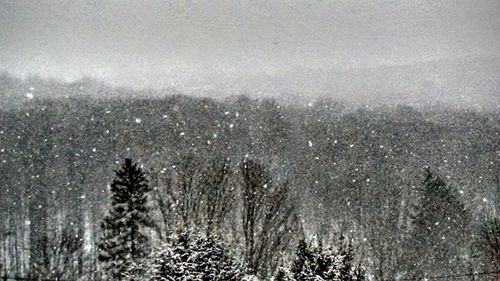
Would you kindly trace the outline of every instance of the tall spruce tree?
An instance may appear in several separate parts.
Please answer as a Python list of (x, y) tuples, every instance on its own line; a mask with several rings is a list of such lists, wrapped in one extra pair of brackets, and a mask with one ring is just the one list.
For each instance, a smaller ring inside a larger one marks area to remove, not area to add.
[(111, 206), (108, 213), (101, 224), (102, 232), (102, 237), (98, 246), (99, 254), (99, 260), (102, 264), (102, 267), (105, 280), (121, 280), (125, 271), (131, 263), (137, 261), (148, 253), (150, 247), (148, 236), (144, 234), (144, 227), (152, 226), (152, 221), (148, 213), (148, 208), (147, 203), (148, 199), (147, 194), (151, 189), (148, 184), (145, 174), (132, 160), (127, 158), (121, 169), (116, 172), (116, 177), (111, 184)]
[(452, 265), (456, 263), (461, 253), (462, 249), (466, 248), (467, 229), (469, 218), (465, 206), (450, 187), (446, 183), (442, 178), (426, 169), (426, 178), (424, 181), (420, 204), (417, 206), (416, 211), (413, 217), (414, 230), (412, 239), (408, 245), (409, 253), (413, 258), (409, 272), (413, 276), (418, 277), (422, 275), (426, 272), (436, 272), (436, 270), (444, 269), (443, 273), (453, 270)]

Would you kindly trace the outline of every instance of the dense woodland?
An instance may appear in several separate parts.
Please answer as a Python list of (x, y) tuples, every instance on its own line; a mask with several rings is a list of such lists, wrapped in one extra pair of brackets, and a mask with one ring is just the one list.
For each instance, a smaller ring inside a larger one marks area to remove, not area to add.
[[(305, 280), (319, 276), (325, 280), (396, 280), (497, 271), (500, 267), (500, 136), (500, 115), (497, 111), (460, 108), (439, 104), (427, 106), (359, 106), (323, 99), (297, 104), (238, 96), (222, 100), (145, 91), (110, 88), (91, 81), (60, 83), (36, 79), (19, 80), (3, 74), (0, 78), (0, 216), (0, 276), (10, 276), (72, 280), (113, 280), (125, 276), (131, 280), (148, 280), (137, 276), (173, 274), (179, 270), (165, 265), (190, 263), (183, 269), (198, 273), (193, 280), (238, 280), (252, 274), (260, 279)], [(130, 222), (137, 231), (134, 239), (144, 245), (110, 267), (112, 258), (104, 251), (120, 244), (111, 229), (120, 228), (114, 220), (123, 210), (120, 206), (128, 195), (116, 195), (126, 169), (143, 177), (140, 200)], [(213, 273), (200, 265), (215, 260), (222, 270)], [(198, 262), (179, 260), (183, 252), (194, 256)], [(474, 279), (492, 280), (497, 275), (485, 274)], [(235, 274), (215, 278), (221, 271)], [(201, 253), (214, 252), (208, 258)]]

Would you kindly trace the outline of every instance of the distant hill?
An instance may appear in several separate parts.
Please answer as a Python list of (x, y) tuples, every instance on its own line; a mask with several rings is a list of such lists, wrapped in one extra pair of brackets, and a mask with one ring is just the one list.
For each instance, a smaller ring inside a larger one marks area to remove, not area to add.
[(451, 106), (498, 109), (500, 105), (500, 58), (466, 58), (461, 60), (436, 60), (411, 64), (386, 66), (374, 68), (345, 69), (298, 69), (280, 73), (255, 75), (248, 78), (229, 81), (218, 88), (212, 86), (193, 88), (137, 89), (113, 87), (93, 78), (85, 78), (69, 83), (32, 77), (20, 79), (6, 73), (0, 74), (0, 105), (20, 103), (14, 97), (21, 97), (21, 101), (33, 86), (35, 95), (54, 97), (84, 95), (101, 97), (132, 96), (163, 96), (183, 93), (188, 95), (209, 97), (218, 99), (243, 94), (256, 98), (274, 98), (283, 103), (305, 105), (318, 99), (344, 100), (356, 104), (375, 104), (430, 105), (440, 103)]

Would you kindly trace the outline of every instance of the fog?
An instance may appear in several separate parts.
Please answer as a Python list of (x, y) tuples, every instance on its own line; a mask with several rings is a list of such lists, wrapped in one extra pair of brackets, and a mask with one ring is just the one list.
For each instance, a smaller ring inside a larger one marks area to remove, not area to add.
[(358, 100), (399, 100), (413, 102), (439, 96), (440, 100), (466, 104), (472, 103), (487, 104), (498, 94), (500, 71), (500, 2), (496, 1), (278, 1), (133, 1), (9, 1), (1, 0), (0, 5), (0, 70), (19, 76), (37, 75), (70, 82), (89, 76), (115, 86), (139, 88), (174, 88), (189, 93), (208, 95), (214, 97), (244, 93), (258, 96), (301, 97), (322, 96)]

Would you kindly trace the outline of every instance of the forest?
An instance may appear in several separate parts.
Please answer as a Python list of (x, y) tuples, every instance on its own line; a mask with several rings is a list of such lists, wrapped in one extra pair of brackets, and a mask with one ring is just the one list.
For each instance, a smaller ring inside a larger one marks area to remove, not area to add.
[(113, 88), (88, 80), (66, 83), (40, 79), (19, 79), (3, 74), (0, 78), (0, 198), (0, 279), (67, 280), (430, 280), (500, 280), (500, 112), (493, 109), (459, 108), (430, 101), (424, 105), (357, 105), (325, 98), (302, 103), (268, 99), (256, 99), (241, 95), (223, 99), (187, 96), (180, 93)]

